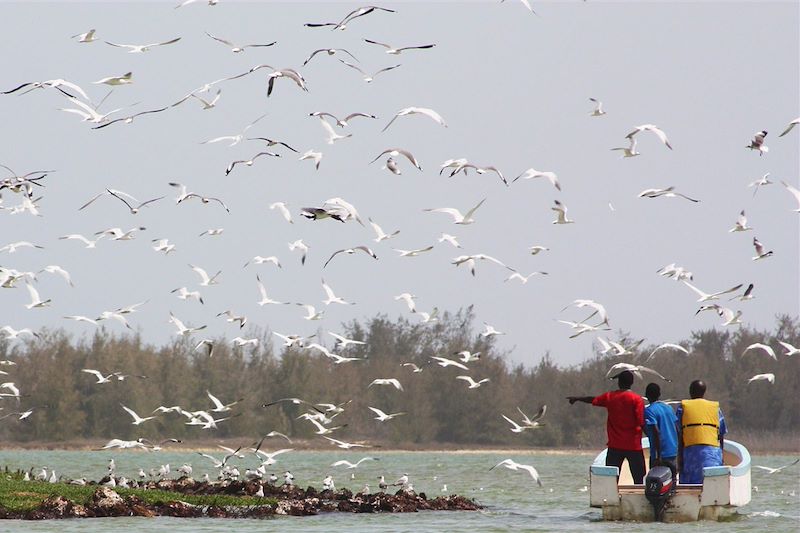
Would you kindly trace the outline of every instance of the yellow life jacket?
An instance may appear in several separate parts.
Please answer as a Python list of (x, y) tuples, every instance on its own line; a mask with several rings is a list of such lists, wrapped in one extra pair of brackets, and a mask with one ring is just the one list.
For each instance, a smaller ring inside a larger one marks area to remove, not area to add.
[(719, 446), (719, 402), (711, 401), (700, 398), (682, 401), (682, 424), (683, 446), (701, 445)]

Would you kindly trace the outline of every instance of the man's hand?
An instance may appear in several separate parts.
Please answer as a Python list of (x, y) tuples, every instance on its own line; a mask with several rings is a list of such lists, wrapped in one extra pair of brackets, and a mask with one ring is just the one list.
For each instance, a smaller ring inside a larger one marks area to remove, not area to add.
[(567, 397), (567, 398), (571, 406), (572, 405), (580, 398), (573, 396), (572, 396)]

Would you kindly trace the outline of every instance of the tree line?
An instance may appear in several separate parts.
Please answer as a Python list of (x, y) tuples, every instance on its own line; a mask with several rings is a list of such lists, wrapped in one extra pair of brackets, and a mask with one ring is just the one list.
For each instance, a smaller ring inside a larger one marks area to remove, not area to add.
[[(100, 328), (91, 338), (74, 339), (62, 330), (46, 330), (26, 341), (0, 341), (0, 359), (17, 363), (0, 367), (9, 374), (0, 378), (19, 387), (21, 398), (1, 397), (0, 438), (7, 442), (160, 438), (200, 439), (241, 437), (251, 439), (275, 429), (294, 438), (315, 438), (313, 425), (297, 417), (309, 408), (288, 402), (266, 408), (261, 405), (281, 398), (298, 397), (313, 403), (348, 403), (332, 425), (348, 424), (332, 436), (349, 441), (364, 440), (389, 446), (433, 446), (440, 444), (601, 448), (605, 443), (605, 410), (569, 405), (564, 398), (572, 394), (597, 394), (616, 386), (604, 376), (615, 362), (645, 364), (672, 380), (666, 383), (645, 374), (644, 380), (636, 380), (633, 390), (642, 394), (648, 381), (660, 382), (663, 400), (686, 398), (690, 381), (703, 378), (709, 385), (708, 398), (721, 401), (731, 436), (796, 432), (800, 424), (800, 356), (784, 357), (778, 339), (800, 347), (800, 322), (794, 317), (778, 316), (773, 332), (746, 328), (697, 331), (681, 343), (691, 354), (665, 349), (644, 363), (654, 346), (639, 344), (632, 355), (618, 356), (596, 353), (578, 365), (562, 366), (552, 353), (540, 354), (540, 362), (533, 366), (509, 363), (509, 356), (474, 330), (472, 309), (443, 314), (438, 322), (423, 324), (377, 316), (362, 323), (354, 321), (345, 325), (346, 337), (365, 342), (342, 350), (319, 340), (327, 335), (321, 330), (315, 340), (339, 354), (364, 360), (337, 364), (317, 350), (285, 346), (276, 354), (269, 331), (255, 332), (260, 341), (257, 347), (235, 348), (224, 339), (216, 339), (212, 357), (204, 350), (195, 350), (197, 339), (181, 338), (161, 347), (145, 344), (138, 334), (117, 335)], [(228, 414), (236, 414), (213, 431), (185, 425), (187, 419), (174, 412), (135, 427), (121, 403), (145, 417), (158, 407), (178, 405), (187, 410), (212, 409), (207, 390), (226, 403), (242, 399)], [(543, 405), (548, 405), (543, 427), (516, 435), (500, 414), (519, 421), (518, 407), (531, 416)], [(480, 360), (468, 363), (469, 371), (431, 364), (431, 355), (456, 359), (456, 351), (480, 352)], [(96, 369), (105, 374), (119, 372), (130, 377), (101, 384), (82, 369)], [(384, 423), (376, 421), (368, 406), (403, 415)], [(758, 349), (744, 353), (745, 348), (758, 341), (775, 347), (777, 361)], [(491, 381), (473, 390), (455, 376), (464, 374)], [(397, 378), (404, 388), (368, 385), (376, 378)], [(748, 382), (750, 376), (773, 372), (775, 384), (764, 381)], [(32, 408), (33, 414), (21, 422), (14, 413)], [(633, 344), (631, 335), (618, 333), (624, 346)], [(423, 370), (415, 374), (404, 362), (413, 362)]]

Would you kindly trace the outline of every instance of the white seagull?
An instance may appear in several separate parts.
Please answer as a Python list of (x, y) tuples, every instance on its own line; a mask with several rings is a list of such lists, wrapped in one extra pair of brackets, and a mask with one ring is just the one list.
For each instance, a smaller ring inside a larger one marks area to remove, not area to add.
[(397, 235), (401, 230), (396, 230), (390, 234), (386, 234), (382, 228), (370, 218), (367, 218), (370, 224), (376, 234), (376, 239), (375, 237), (374, 242), (380, 242), (384, 240), (387, 240)]
[(135, 420), (131, 423), (134, 425), (139, 425), (146, 421), (156, 418), (156, 416), (141, 417), (135, 412), (129, 408), (124, 405), (120, 404), (127, 413)]
[(279, 212), (288, 223), (293, 224), (291, 213), (289, 211), (286, 204), (283, 202), (276, 202), (269, 204), (269, 209), (272, 210), (278, 209)]
[(552, 224), (570, 224), (576, 221), (568, 219), (567, 214), (567, 207), (558, 200), (554, 201), (555, 206), (550, 209), (557, 212), (557, 216), (556, 220), (552, 221)]
[(401, 300), (405, 302), (409, 309), (410, 313), (416, 313), (416, 308), (414, 299), (418, 298), (416, 296), (406, 292), (401, 294), (394, 297), (394, 300), (399, 301)]
[(477, 209), (485, 202), (486, 198), (485, 198), (463, 215), (458, 209), (452, 208), (432, 208), (422, 209), (426, 212), (438, 212), (450, 215), (453, 219), (455, 224), (466, 225), (474, 223), (475, 221), (472, 217)]
[(737, 291), (743, 286), (743, 284), (739, 284), (729, 289), (715, 293), (706, 293), (697, 288), (684, 279), (683, 283), (697, 294), (700, 296), (697, 302), (703, 302), (718, 299), (722, 295)]
[(751, 258), (754, 261), (763, 259), (769, 257), (773, 255), (773, 251), (765, 251), (765, 250), (762, 244), (758, 239), (754, 237), (753, 241), (753, 245), (757, 255)]
[(107, 41), (103, 41), (107, 44), (115, 47), (126, 48), (128, 49), (128, 53), (143, 53), (148, 51), (155, 47), (167, 45), (172, 44), (177, 42), (182, 38), (178, 37), (167, 41), (157, 43), (153, 43), (141, 45), (121, 44), (114, 43)]
[(267, 294), (265, 287), (259, 276), (257, 274), (257, 285), (261, 299), (256, 303), (260, 306), (263, 306), (269, 304), (284, 305), (290, 302), (282, 302), (271, 299)]
[(404, 390), (401, 384), (398, 379), (394, 378), (375, 378), (368, 386), (368, 388), (374, 385), (389, 385), (394, 386), (397, 390), (402, 391)]
[(800, 355), (800, 349), (787, 342), (781, 341), (777, 342), (785, 349), (784, 356)]
[(203, 286), (208, 286), (218, 284), (217, 277), (221, 274), (221, 270), (217, 272), (217, 273), (210, 277), (207, 272), (203, 269), (199, 267), (189, 264), (190, 268), (200, 276), (201, 280), (200, 285)]
[(490, 378), (484, 378), (476, 382), (471, 376), (465, 375), (460, 375), (455, 378), (468, 382), (468, 388), (473, 389), (478, 388), (484, 383), (490, 382)]
[(383, 422), (390, 420), (396, 417), (401, 416), (406, 414), (405, 412), (401, 412), (390, 414), (388, 414), (377, 408), (371, 407), (367, 407), (376, 414), (375, 420)]
[(379, 42), (364, 38), (363, 41), (367, 42), (367, 43), (381, 46), (387, 49), (385, 53), (393, 55), (400, 55), (403, 51), (408, 50), (414, 50), (429, 49), (437, 46), (434, 44), (423, 45), (417, 46), (409, 46), (396, 48), (391, 45)]
[(597, 117), (601, 116), (607, 114), (605, 113), (607, 112), (602, 109), (603, 105), (602, 101), (600, 101), (594, 98), (590, 97), (589, 100), (595, 103), (596, 105), (595, 109), (590, 113), (590, 116)]
[(751, 226), (747, 226), (747, 218), (745, 214), (745, 210), (742, 210), (735, 224), (728, 232), (736, 232), (752, 230), (753, 229)]
[(396, 114), (381, 131), (386, 131), (391, 124), (399, 117), (415, 114), (421, 114), (430, 118), (442, 126), (447, 127), (447, 125), (441, 115), (432, 109), (420, 107), (408, 107), (400, 110)]
[(229, 47), (233, 53), (238, 53), (243, 52), (246, 48), (255, 47), (269, 47), (275, 45), (277, 41), (265, 44), (254, 44), (238, 45), (228, 40), (221, 38), (215, 36), (207, 32), (205, 32), (207, 36)]
[(326, 299), (322, 301), (325, 305), (329, 305), (332, 303), (336, 303), (344, 305), (354, 305), (354, 302), (348, 302), (341, 298), (336, 296), (334, 292), (330, 286), (322, 278), (322, 287), (326, 295)]
[(750, 350), (760, 349), (775, 360), (777, 360), (776, 354), (771, 346), (761, 343), (755, 343), (750, 345), (743, 351), (742, 355), (746, 354)]
[(763, 130), (755, 133), (753, 139), (749, 142), (751, 143), (745, 147), (752, 150), (757, 150), (761, 156), (769, 151), (769, 148), (764, 144), (765, 138), (768, 133), (766, 130)]
[(309, 150), (299, 157), (299, 161), (310, 159), (314, 160), (316, 170), (318, 170), (320, 165), (321, 160), (323, 156), (322, 152), (318, 152), (311, 150)]
[(194, 332), (199, 331), (206, 328), (206, 325), (194, 328), (187, 328), (183, 322), (176, 317), (170, 312), (170, 321), (177, 329), (176, 334), (183, 336), (187, 336)]
[(546, 171), (539, 171), (533, 168), (529, 168), (514, 179), (512, 183), (520, 179), (524, 179), (526, 180), (540, 178), (546, 178), (557, 190), (561, 191), (561, 186), (557, 176), (554, 172)]
[(104, 84), (112, 86), (124, 85), (133, 83), (132, 76), (132, 72), (128, 72), (120, 76), (114, 76), (106, 77), (91, 83), (95, 84)]
[(400, 64), (387, 67), (381, 69), (371, 74), (369, 74), (356, 65), (343, 60), (339, 59), (340, 62), (349, 67), (361, 73), (365, 82), (370, 84), (378, 74), (392, 70), (401, 66)]
[(784, 186), (794, 197), (798, 204), (798, 208), (793, 211), (800, 213), (800, 190), (790, 185), (783, 181), (780, 181)]
[(754, 381), (763, 380), (769, 381), (769, 383), (774, 384), (775, 376), (774, 374), (770, 373), (764, 373), (762, 374), (758, 374), (748, 379), (748, 383), (750, 383)]
[(491, 470), (499, 466), (503, 466), (509, 469), (514, 471), (523, 470), (528, 472), (533, 480), (540, 486), (542, 485), (538, 472), (534, 466), (517, 463), (511, 459), (507, 459), (502, 461), (489, 469)]
[(800, 116), (789, 123), (788, 127), (778, 136), (782, 137), (789, 133), (793, 128), (799, 124), (800, 124)]
[(660, 129), (656, 126), (652, 124), (646, 124), (635, 127), (634, 131), (625, 136), (626, 138), (631, 139), (637, 134), (641, 132), (645, 132), (649, 131), (655, 134), (667, 148), (672, 149), (672, 147), (669, 142), (665, 133)]
[(37, 290), (30, 284), (26, 282), (26, 287), (28, 291), (31, 298), (31, 303), (25, 305), (26, 309), (41, 308), (47, 306), (51, 303), (51, 299), (42, 300)]
[(622, 158), (626, 158), (635, 157), (642, 154), (636, 150), (637, 142), (636, 138), (631, 137), (629, 147), (616, 147), (609, 150), (614, 151), (622, 151), (623, 153)]

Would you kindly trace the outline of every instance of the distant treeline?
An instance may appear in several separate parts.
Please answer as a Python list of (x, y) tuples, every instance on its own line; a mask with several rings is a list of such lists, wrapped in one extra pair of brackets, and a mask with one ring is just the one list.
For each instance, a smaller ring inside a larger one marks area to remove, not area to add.
[[(216, 339), (213, 357), (194, 349), (198, 338), (180, 339), (160, 348), (144, 344), (138, 335), (115, 336), (101, 329), (91, 338), (75, 341), (63, 331), (42, 331), (31, 340), (0, 343), (0, 358), (18, 363), (0, 368), (9, 373), (0, 380), (17, 384), (21, 399), (2, 397), (0, 415), (36, 408), (24, 422), (11, 415), (0, 421), (0, 437), (5, 441), (53, 441), (78, 439), (193, 438), (257, 437), (274, 429), (296, 438), (314, 438), (312, 424), (296, 418), (308, 408), (288, 403), (265, 408), (261, 404), (285, 397), (298, 397), (311, 402), (348, 403), (334, 425), (348, 424), (332, 436), (345, 440), (365, 440), (391, 446), (436, 444), (597, 447), (605, 444), (604, 410), (582, 405), (570, 406), (564, 396), (596, 394), (616, 386), (604, 376), (617, 361), (643, 364), (654, 346), (640, 345), (634, 355), (619, 357), (596, 354), (581, 364), (565, 367), (558, 364), (558, 357), (547, 353), (536, 366), (511, 365), (504, 354), (474, 331), (471, 309), (444, 314), (437, 323), (420, 324), (378, 316), (363, 324), (354, 322), (345, 328), (348, 337), (366, 342), (341, 351), (325, 340), (331, 351), (366, 360), (336, 364), (317, 350), (286, 348), (279, 354), (273, 352), (271, 334), (261, 333), (259, 347), (234, 348), (223, 339)], [(686, 398), (690, 381), (701, 378), (709, 384), (708, 398), (720, 400), (732, 436), (770, 432), (797, 432), (800, 421), (800, 356), (784, 357), (778, 339), (800, 347), (800, 325), (796, 318), (778, 317), (775, 330), (768, 333), (747, 328), (699, 331), (681, 343), (692, 352), (688, 356), (673, 350), (662, 350), (646, 363), (673, 381), (661, 383), (664, 399)], [(173, 412), (135, 427), (120, 403), (145, 416), (161, 405), (193, 410), (212, 409), (206, 390), (227, 403), (244, 398), (231, 412), (239, 415), (211, 431), (185, 425), (186, 419)], [(544, 404), (548, 405), (544, 428), (513, 434), (500, 414), (519, 420), (518, 407), (531, 416)], [(430, 364), (430, 356), (454, 357), (455, 351), (481, 352), (480, 360), (468, 364), (469, 371)], [(103, 373), (120, 372), (132, 377), (102, 384), (81, 369), (96, 369)], [(367, 407), (374, 406), (388, 413), (403, 412), (407, 414), (381, 424)], [(759, 341), (775, 347), (777, 361), (758, 349), (744, 354), (746, 346)], [(374, 378), (398, 378), (405, 390), (369, 385)], [(454, 379), (464, 374), (491, 380), (478, 389), (468, 389), (465, 381)], [(762, 373), (775, 373), (775, 384), (759, 381), (748, 384), (749, 377)], [(636, 381), (633, 389), (642, 394), (650, 376)], [(402, 362), (413, 362), (424, 370), (416, 374)], [(630, 336), (623, 335), (623, 345), (631, 344)]]

